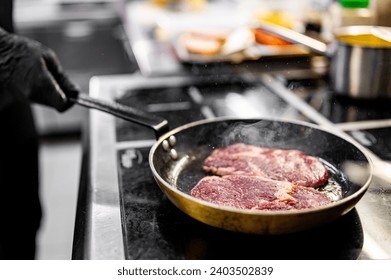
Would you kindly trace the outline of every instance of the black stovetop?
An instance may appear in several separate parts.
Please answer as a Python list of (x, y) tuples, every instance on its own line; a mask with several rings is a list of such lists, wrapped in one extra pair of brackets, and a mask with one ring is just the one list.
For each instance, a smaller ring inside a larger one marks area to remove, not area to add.
[[(147, 128), (117, 119), (116, 124), (117, 142), (135, 142), (118, 151), (119, 183), (126, 259), (356, 259), (360, 254), (363, 244), (363, 229), (357, 213), (355, 209), (343, 217), (328, 225), (301, 233), (276, 236), (264, 236), (235, 233), (209, 227), (185, 215), (170, 202), (160, 190), (154, 180), (148, 164), (148, 155), (150, 146), (154, 139), (154, 133)], [(207, 83), (173, 87), (141, 88), (129, 90), (117, 101), (121, 103), (143, 108), (168, 120), (172, 129), (182, 124), (201, 119), (218, 116), (247, 117), (282, 117), (310, 121), (285, 101), (259, 83), (236, 79), (221, 84)], [(380, 113), (381, 118), (390, 118), (391, 114), (386, 110), (382, 113), (367, 106), (364, 111), (357, 104), (336, 100), (322, 84), (311, 82), (286, 81), (286, 85), (329, 119), (336, 123), (350, 121), (377, 119)], [(386, 157), (390, 157), (390, 146), (383, 136), (391, 137), (390, 129), (363, 131), (372, 141), (372, 148)]]
[[(299, 81), (292, 80), (290, 81), (284, 81), (285, 85), (309, 104), (319, 113), (335, 124), (342, 124), (347, 133), (357, 140), (362, 145), (366, 147), (383, 160), (391, 161), (391, 100), (365, 99), (354, 99), (339, 95), (333, 93), (328, 86), (327, 82), (323, 80), (315, 80)], [(377, 125), (366, 127), (365, 122), (378, 122), (385, 121), (389, 122), (385, 126)]]

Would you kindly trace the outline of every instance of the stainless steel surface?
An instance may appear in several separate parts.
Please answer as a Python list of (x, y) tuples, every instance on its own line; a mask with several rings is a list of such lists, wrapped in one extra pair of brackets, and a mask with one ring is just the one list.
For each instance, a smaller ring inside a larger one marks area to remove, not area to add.
[(101, 21), (102, 20), (111, 20), (118, 17), (116, 10), (118, 0), (86, 0), (82, 1), (72, 0), (61, 0), (39, 1), (15, 1), (14, 16), (16, 27), (25, 29), (46, 26), (59, 23), (66, 21), (95, 20)]
[[(114, 135), (114, 117), (101, 112), (90, 111), (91, 123), (90, 129), (91, 137), (90, 143), (91, 153), (91, 179), (92, 183), (88, 192), (90, 196), (88, 211), (88, 229), (86, 238), (89, 242), (86, 254), (87, 258), (96, 259), (124, 258), (120, 212), (118, 183), (116, 173), (116, 163), (115, 154), (118, 149), (133, 145), (135, 143), (116, 143)], [(391, 206), (389, 194), (391, 181), (385, 181), (376, 177), (374, 183), (369, 187), (368, 191), (357, 205), (357, 209), (364, 229), (364, 245), (359, 259), (391, 259)], [(92, 96), (110, 100), (118, 97), (127, 89), (143, 86), (175, 85), (188, 83), (193, 79), (186, 77), (147, 78), (137, 75), (125, 75), (121, 76), (111, 76), (95, 77), (91, 82), (91, 92)], [(312, 120), (320, 125), (326, 126), (337, 131), (337, 127), (326, 119), (304, 102), (293, 95), (291, 91), (282, 86), (273, 75), (261, 75), (258, 77), (272, 90)], [(379, 122), (379, 126), (384, 126), (384, 122)], [(152, 143), (144, 143), (148, 146)]]
[[(119, 204), (117, 173), (115, 150), (114, 117), (108, 114), (98, 111), (90, 110), (90, 125), (89, 129), (90, 137), (90, 156), (89, 161), (91, 166), (90, 175), (91, 182), (87, 190), (87, 195), (85, 219), (85, 237), (84, 254), (83, 258), (88, 259), (124, 259), (124, 251)], [(92, 79), (90, 94), (93, 97), (97, 97), (108, 100), (113, 89), (111, 84), (105, 84), (103, 79)]]

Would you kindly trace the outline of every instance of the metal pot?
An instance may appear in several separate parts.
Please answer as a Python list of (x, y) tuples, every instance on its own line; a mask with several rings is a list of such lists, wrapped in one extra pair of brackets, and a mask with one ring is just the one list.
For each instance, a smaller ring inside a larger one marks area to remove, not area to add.
[[(391, 43), (380, 46), (368, 46), (364, 44), (352, 43), (348, 43), (340, 38), (347, 36), (368, 35), (373, 33), (379, 27), (375, 26), (349, 26), (337, 28), (334, 33), (336, 39), (329, 45), (317, 40), (289, 29), (274, 25), (265, 23), (261, 23), (259, 27), (294, 43), (302, 45), (314, 52), (328, 57), (330, 61), (329, 77), (332, 89), (338, 94), (355, 98), (391, 98)], [(391, 32), (391, 27), (380, 27), (388, 32)]]

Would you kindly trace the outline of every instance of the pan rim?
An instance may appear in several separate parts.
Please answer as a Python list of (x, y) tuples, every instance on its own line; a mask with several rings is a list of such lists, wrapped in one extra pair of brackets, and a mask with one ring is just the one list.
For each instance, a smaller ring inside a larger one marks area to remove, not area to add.
[[(356, 144), (343, 134), (332, 131), (328, 128), (315, 124), (304, 121), (279, 118), (270, 118), (266, 117), (260, 118), (241, 118), (218, 117), (211, 119), (205, 119), (188, 123), (169, 131), (160, 137), (152, 146), (149, 153), (149, 166), (155, 177), (172, 191), (182, 197), (195, 203), (203, 205), (217, 210), (246, 215), (259, 216), (275, 216), (298, 215), (302, 215), (314, 213), (322, 211), (326, 211), (337, 207), (343, 205), (364, 195), (372, 182), (373, 172), (373, 163), (367, 152)], [(346, 141), (352, 145), (363, 154), (368, 162), (369, 174), (368, 178), (364, 184), (354, 193), (342, 199), (332, 203), (314, 208), (286, 210), (261, 210), (241, 209), (230, 206), (223, 206), (194, 197), (184, 192), (179, 190), (160, 176), (153, 163), (153, 156), (156, 150), (161, 144), (166, 139), (170, 136), (174, 135), (180, 131), (205, 124), (226, 121), (250, 121), (255, 120), (260, 121), (264, 120), (276, 122), (282, 122), (316, 129), (333, 135)]]

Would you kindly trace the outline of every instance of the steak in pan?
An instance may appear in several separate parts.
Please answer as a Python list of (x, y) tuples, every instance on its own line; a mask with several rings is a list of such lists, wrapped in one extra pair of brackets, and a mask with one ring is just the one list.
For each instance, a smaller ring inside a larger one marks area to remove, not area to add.
[(285, 150), (259, 147), (240, 143), (216, 149), (205, 159), (203, 167), (205, 171), (214, 174), (214, 176), (207, 176), (200, 180), (190, 193), (194, 197), (221, 205), (229, 206), (241, 209), (260, 210), (285, 210), (314, 208), (331, 203), (330, 198), (325, 194), (317, 190), (316, 187), (324, 184), (328, 179), (329, 175), (327, 170), (321, 162), (316, 158), (297, 150)]
[(207, 176), (200, 180), (198, 184), (191, 190), (191, 195), (206, 201), (212, 202), (220, 205), (229, 206), (241, 209), (262, 210), (287, 210), (312, 208), (322, 206), (330, 203), (330, 199), (325, 194), (320, 192), (315, 189), (296, 185), (285, 181), (278, 181), (263, 177), (256, 176), (236, 175), (228, 175), (223, 177), (215, 176)]
[(284, 181), (303, 186), (313, 187), (322, 186), (328, 179), (329, 175), (327, 170), (321, 162), (316, 158), (297, 150), (286, 150), (260, 147), (240, 143), (221, 148), (215, 149), (205, 161), (203, 166), (204, 170), (213, 174), (221, 176), (228, 175), (238, 175), (259, 176), (268, 178), (273, 180)]

